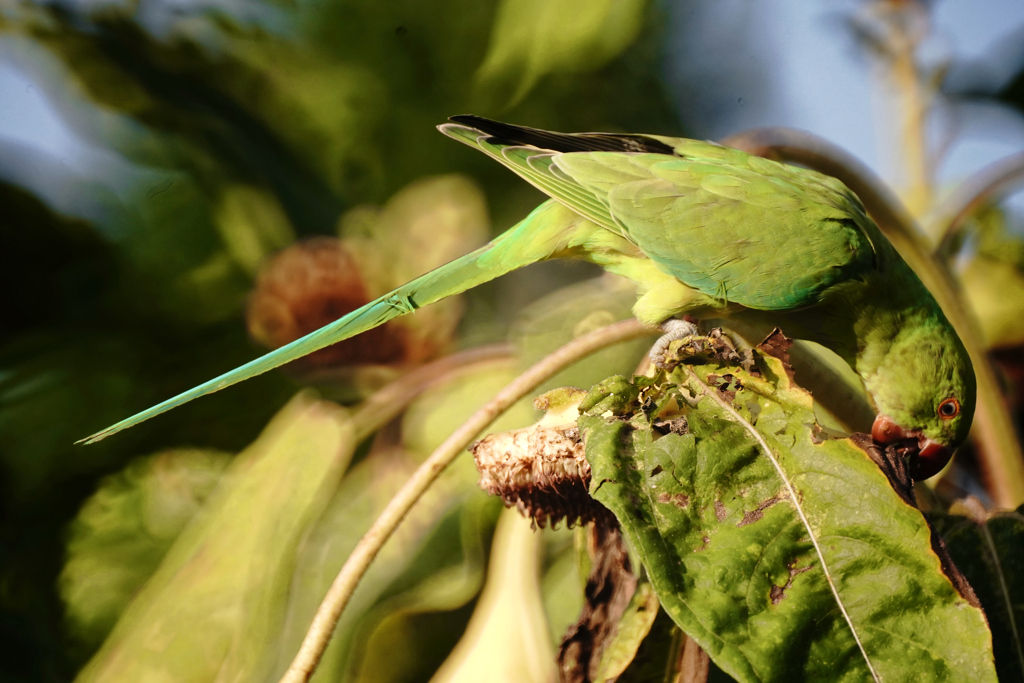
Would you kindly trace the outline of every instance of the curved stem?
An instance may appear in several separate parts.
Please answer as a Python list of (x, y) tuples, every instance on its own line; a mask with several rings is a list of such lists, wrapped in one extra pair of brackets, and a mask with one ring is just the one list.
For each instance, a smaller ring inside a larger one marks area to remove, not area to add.
[(546, 380), (584, 357), (611, 345), (643, 336), (659, 334), (659, 329), (645, 327), (636, 320), (629, 320), (598, 329), (567, 344), (541, 360), (515, 379), (475, 413), (433, 452), (395, 496), (357, 545), (333, 582), (318, 610), (297, 655), (280, 683), (304, 683), (309, 680), (325, 650), (339, 618), (361, 578), (374, 558), (414, 504), (452, 461), (469, 446), (473, 439), (500, 415)]
[(953, 250), (967, 221), (979, 208), (988, 203), (996, 196), (1005, 193), (1019, 183), (1024, 183), (1024, 152), (1020, 152), (996, 162), (976, 173), (958, 187), (954, 193), (946, 199), (934, 213), (930, 223), (938, 227), (939, 243), (936, 250), (941, 259), (950, 259), (953, 255)]
[(980, 443), (980, 454), (990, 493), (998, 506), (1013, 508), (1024, 501), (1024, 456), (994, 369), (972, 313), (964, 301), (956, 281), (947, 264), (936, 256), (909, 214), (881, 181), (863, 164), (841, 149), (809, 133), (785, 128), (754, 129), (729, 137), (722, 143), (759, 156), (801, 164), (839, 179), (857, 194), (878, 226), (931, 292), (960, 337), (971, 358), (977, 378), (978, 396), (973, 432)]
[(352, 420), (356, 427), (356, 440), (361, 441), (375, 432), (405, 409), (408, 404), (421, 393), (434, 385), (473, 370), (486, 363), (508, 360), (513, 357), (512, 344), (499, 343), (474, 348), (452, 354), (417, 368), (400, 378), (384, 386), (369, 396), (353, 410)]

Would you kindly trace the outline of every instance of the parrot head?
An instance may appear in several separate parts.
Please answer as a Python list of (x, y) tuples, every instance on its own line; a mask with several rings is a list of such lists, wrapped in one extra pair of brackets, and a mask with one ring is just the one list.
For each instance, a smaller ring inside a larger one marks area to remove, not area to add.
[(944, 325), (924, 326), (907, 335), (898, 335), (878, 369), (865, 384), (875, 403), (878, 413), (872, 427), (872, 437), (878, 444), (902, 446), (909, 457), (910, 475), (916, 480), (926, 479), (938, 473), (948, 462), (956, 449), (966, 440), (974, 415), (976, 395), (975, 375), (968, 355), (959, 338), (946, 321)]

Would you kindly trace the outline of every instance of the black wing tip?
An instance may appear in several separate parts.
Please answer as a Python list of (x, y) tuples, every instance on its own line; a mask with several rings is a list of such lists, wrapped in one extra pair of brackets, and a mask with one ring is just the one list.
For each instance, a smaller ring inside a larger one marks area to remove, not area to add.
[(659, 140), (644, 135), (597, 133), (567, 134), (505, 123), (470, 114), (450, 116), (449, 121), (472, 128), (487, 136), (489, 143), (508, 146), (529, 146), (561, 153), (602, 151), (675, 155), (675, 150), (669, 145)]
[(449, 116), (448, 121), (474, 128), (486, 133), (493, 131), (533, 131), (533, 129), (490, 119), (472, 114), (459, 115)]
[(448, 117), (448, 121), (465, 125), (472, 125), (478, 122), (485, 122), (483, 123), (491, 122), (491, 120), (472, 114), (465, 114), (461, 115), (455, 115)]
[(487, 136), (489, 143), (500, 145), (510, 145), (523, 144), (524, 140), (536, 138), (538, 133), (545, 133), (543, 131), (497, 121), (471, 114), (450, 116), (448, 121), (474, 129)]

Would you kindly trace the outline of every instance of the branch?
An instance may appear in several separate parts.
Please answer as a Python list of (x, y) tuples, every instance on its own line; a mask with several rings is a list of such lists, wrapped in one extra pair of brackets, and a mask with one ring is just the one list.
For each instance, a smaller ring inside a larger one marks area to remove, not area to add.
[(978, 400), (974, 424), (982, 465), (993, 500), (1000, 506), (1012, 508), (1024, 502), (1024, 456), (1009, 412), (1003, 398), (996, 372), (989, 358), (972, 312), (965, 303), (955, 279), (947, 264), (935, 255), (910, 215), (882, 182), (866, 166), (838, 147), (809, 133), (786, 128), (767, 128), (748, 131), (727, 138), (722, 143), (762, 157), (801, 164), (839, 179), (857, 194), (878, 226), (931, 292), (960, 337), (971, 358), (977, 378)]
[(475, 413), (433, 452), (395, 496), (357, 545), (333, 582), (318, 611), (298, 653), (279, 683), (304, 683), (309, 680), (325, 651), (338, 620), (361, 578), (374, 558), (414, 504), (452, 461), (467, 448), (474, 438), (499, 416), (549, 378), (584, 357), (611, 345), (643, 336), (659, 334), (658, 328), (646, 328), (636, 320), (627, 320), (594, 331), (567, 344), (543, 359), (515, 379)]

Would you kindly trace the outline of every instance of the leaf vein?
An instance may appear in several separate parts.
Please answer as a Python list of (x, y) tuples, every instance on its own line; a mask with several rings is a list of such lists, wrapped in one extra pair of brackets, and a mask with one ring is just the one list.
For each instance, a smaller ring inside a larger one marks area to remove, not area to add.
[(877, 683), (881, 683), (881, 679), (876, 672), (834, 582), (817, 538), (804, 512), (803, 507), (791, 482), (779, 463), (775, 455), (760, 433), (754, 428), (727, 402), (703, 382), (690, 367), (686, 367), (686, 372), (704, 395), (709, 397), (715, 402), (753, 437), (760, 445), (789, 491), (792, 502), (809, 534), (822, 566), (823, 571), (839, 608), (861, 652), (873, 680)]

